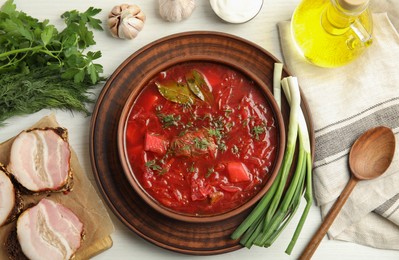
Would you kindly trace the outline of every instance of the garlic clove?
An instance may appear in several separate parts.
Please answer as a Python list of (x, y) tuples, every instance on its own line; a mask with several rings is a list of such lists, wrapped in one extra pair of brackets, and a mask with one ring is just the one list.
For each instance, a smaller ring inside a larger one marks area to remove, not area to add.
[(113, 37), (119, 38), (130, 39), (134, 39), (143, 28), (146, 18), (145, 14), (144, 14), (139, 6), (135, 5), (121, 4), (123, 5), (116, 6), (112, 9), (108, 17), (108, 26), (111, 33)]
[(222, 19), (227, 22), (232, 23), (243, 23), (248, 21), (254, 18), (260, 11), (263, 5), (263, 0), (250, 0), (246, 1), (242, 0), (210, 0), (210, 4), (214, 12)]
[(168, 21), (171, 22), (179, 22), (183, 20), (188, 18), (192, 13), (194, 10), (196, 6), (195, 0), (159, 0), (159, 11), (160, 15), (163, 19)]

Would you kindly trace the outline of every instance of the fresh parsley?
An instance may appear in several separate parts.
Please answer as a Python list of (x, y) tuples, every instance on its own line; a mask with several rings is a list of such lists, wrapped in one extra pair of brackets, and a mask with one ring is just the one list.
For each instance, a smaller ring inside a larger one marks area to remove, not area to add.
[(66, 12), (61, 15), (65, 22), (65, 28), (60, 31), (47, 20), (40, 21), (17, 9), (12, 0), (7, 0), (0, 9), (0, 116), (0, 125), (11, 116), (33, 113), (45, 108), (57, 108), (75, 110), (89, 114), (84, 103), (93, 101), (89, 96), (89, 89), (103, 79), (100, 75), (103, 71), (103, 66), (94, 62), (102, 56), (100, 51), (86, 51), (88, 47), (95, 44), (93, 32), (89, 29), (102, 30), (101, 20), (94, 18), (101, 10), (91, 7), (82, 13), (75, 10)]

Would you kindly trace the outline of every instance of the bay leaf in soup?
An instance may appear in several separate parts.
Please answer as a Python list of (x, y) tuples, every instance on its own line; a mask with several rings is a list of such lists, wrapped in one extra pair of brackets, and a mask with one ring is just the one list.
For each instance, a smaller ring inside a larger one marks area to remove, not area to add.
[(186, 84), (182, 84), (175, 81), (166, 81), (166, 82), (159, 83), (161, 82), (155, 82), (160, 93), (163, 97), (170, 101), (181, 104), (193, 104), (196, 98), (196, 96), (189, 88)]
[[(186, 79), (189, 85), (195, 85), (195, 86), (189, 88), (195, 93), (197, 97), (211, 105), (214, 103), (214, 99), (213, 95), (211, 91), (211, 88), (208, 82), (203, 74), (197, 70), (193, 69), (190, 74), (186, 75)], [(201, 94), (196, 94), (197, 91)], [(192, 90), (196, 88), (195, 92)]]
[(205, 98), (202, 92), (198, 86), (195, 79), (192, 77), (188, 77), (187, 79), (187, 83), (189, 88), (200, 100), (205, 101)]

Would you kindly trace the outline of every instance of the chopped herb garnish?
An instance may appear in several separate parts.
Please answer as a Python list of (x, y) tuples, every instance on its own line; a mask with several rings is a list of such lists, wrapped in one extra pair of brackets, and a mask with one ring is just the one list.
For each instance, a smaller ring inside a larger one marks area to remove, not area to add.
[(232, 122), (230, 122), (226, 124), (226, 127), (227, 131), (230, 131), (234, 125), (234, 123)]
[(259, 140), (259, 135), (264, 133), (265, 131), (265, 127), (262, 125), (257, 125), (259, 126), (254, 126), (251, 131), (251, 134), (256, 138), (254, 139)]
[(215, 174), (215, 172), (214, 168), (209, 168), (208, 167), (207, 172), (205, 176), (207, 178), (209, 178), (214, 172)]
[(218, 142), (217, 141), (218, 148), (220, 151), (225, 152), (227, 149), (226, 143), (222, 140)]
[(188, 169), (188, 172), (191, 173), (192, 173), (196, 172), (197, 168), (196, 170), (195, 164), (194, 161)]
[(234, 146), (231, 148), (232, 153), (234, 154), (238, 154), (239, 153), (239, 149), (236, 145), (232, 145)]
[(163, 168), (165, 169), (163, 169), (160, 171), (158, 171), (158, 175), (164, 175), (167, 171), (167, 169)]
[(223, 129), (221, 128), (212, 128), (208, 129), (208, 134), (211, 136), (213, 136), (217, 138), (218, 139), (222, 138), (223, 135), (222, 132)]
[[(162, 175), (166, 173), (169, 170), (167, 169), (162, 167), (154, 160), (150, 160), (145, 163), (145, 166), (153, 171), (156, 171), (158, 175)], [(162, 160), (161, 160), (158, 162), (162, 164), (165, 162)]]
[(173, 126), (177, 126), (179, 121), (180, 121), (181, 117), (180, 115), (167, 114), (163, 114), (159, 113), (157, 115), (162, 124), (164, 128), (167, 128)]
[(207, 114), (202, 117), (197, 116), (194, 118), (202, 121), (208, 120), (207, 119), (211, 121), (212, 120), (212, 116), (209, 114)]
[(190, 145), (186, 144), (182, 146), (184, 147), (180, 148), (184, 151), (190, 151), (191, 149)]
[(145, 165), (148, 168), (154, 171), (161, 171), (162, 169), (163, 168), (159, 165), (155, 163), (157, 162), (154, 160), (149, 160), (151, 161), (147, 161)]
[(193, 139), (195, 147), (201, 150), (203, 150), (207, 149), (209, 145), (209, 141), (205, 138), (199, 138), (197, 137)]
[(193, 122), (188, 122), (188, 123), (183, 125), (183, 129), (184, 127), (185, 129), (193, 127)]
[(225, 141), (223, 140), (222, 139), (224, 135), (223, 129), (222, 127), (218, 127), (216, 128), (211, 128), (207, 129), (209, 135), (215, 137), (216, 139), (216, 143), (218, 146), (218, 150), (222, 151), (223, 152), (227, 150), (227, 147)]
[(233, 109), (225, 109), (224, 112), (225, 112), (225, 116), (227, 117), (231, 116), (230, 115), (233, 111)]
[(185, 135), (188, 131), (189, 130), (185, 129), (181, 131), (178, 135), (178, 137), (181, 137)]

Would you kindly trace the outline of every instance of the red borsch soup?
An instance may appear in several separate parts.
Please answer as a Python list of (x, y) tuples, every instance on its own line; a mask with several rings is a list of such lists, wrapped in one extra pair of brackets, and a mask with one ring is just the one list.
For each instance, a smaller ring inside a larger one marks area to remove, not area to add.
[(278, 140), (278, 125), (271, 108), (258, 86), (246, 76), (238, 71), (222, 64), (198, 61), (178, 64), (156, 75), (141, 92), (132, 106), (126, 126), (125, 137), (128, 160), (137, 180), (150, 196), (164, 206), (177, 212), (202, 216), (224, 213), (238, 207), (253, 197), (269, 178), (275, 164)]

